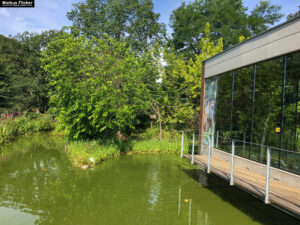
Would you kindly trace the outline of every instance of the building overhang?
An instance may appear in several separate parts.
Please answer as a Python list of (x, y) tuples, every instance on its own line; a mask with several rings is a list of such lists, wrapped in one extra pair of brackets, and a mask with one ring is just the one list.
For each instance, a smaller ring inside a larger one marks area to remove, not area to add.
[(249, 65), (262, 61), (273, 58), (278, 56), (283, 55), (300, 50), (300, 16), (288, 21), (249, 39), (228, 49), (221, 53), (210, 58), (205, 61), (205, 78), (207, 78), (230, 71)]

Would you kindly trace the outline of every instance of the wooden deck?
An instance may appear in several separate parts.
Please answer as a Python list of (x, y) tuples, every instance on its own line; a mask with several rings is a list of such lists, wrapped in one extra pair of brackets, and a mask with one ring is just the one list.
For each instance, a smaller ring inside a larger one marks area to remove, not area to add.
[[(291, 186), (286, 185), (281, 182), (271, 179), (269, 193), (270, 203), (274, 206), (300, 219), (300, 189), (295, 188)], [(258, 174), (254, 172), (239, 166), (234, 166), (234, 185), (235, 185), (249, 192), (259, 198), (264, 200), (265, 196), (265, 184), (266, 180), (265, 177)], [(216, 157), (211, 157), (210, 171), (215, 174), (225, 179), (230, 180), (230, 175), (231, 163)], [(206, 169), (207, 165), (208, 157), (204, 155), (194, 155), (194, 162), (202, 167)], [(185, 158), (191, 159), (191, 155), (184, 155)]]

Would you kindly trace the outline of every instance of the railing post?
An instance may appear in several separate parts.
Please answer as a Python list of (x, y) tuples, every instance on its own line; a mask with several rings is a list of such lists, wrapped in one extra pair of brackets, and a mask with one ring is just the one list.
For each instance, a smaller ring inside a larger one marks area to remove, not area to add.
[(209, 138), (209, 142), (208, 157), (207, 172), (209, 175), (210, 171), (210, 165), (211, 157), (212, 143), (212, 138), (213, 137)]
[(267, 147), (267, 158), (266, 173), (266, 183), (265, 198), (265, 204), (269, 204), (270, 203), (269, 198), (269, 190), (270, 174), (270, 168), (271, 156), (271, 152), (270, 147)]
[(181, 152), (181, 158), (183, 158), (184, 142), (184, 130), (182, 130), (182, 139)]
[(194, 152), (195, 138), (195, 132), (193, 132), (193, 137), (192, 150), (192, 157), (191, 164), (194, 164)]
[(218, 145), (219, 135), (219, 131), (217, 131), (216, 140), (216, 147), (218, 150)]
[(231, 163), (231, 170), (230, 181), (230, 185), (233, 186), (234, 184), (234, 163), (235, 147), (235, 142), (236, 141), (232, 140), (232, 148)]
[(212, 134), (211, 137), (212, 144), (211, 145), (211, 154), (212, 156), (214, 145), (214, 134)]

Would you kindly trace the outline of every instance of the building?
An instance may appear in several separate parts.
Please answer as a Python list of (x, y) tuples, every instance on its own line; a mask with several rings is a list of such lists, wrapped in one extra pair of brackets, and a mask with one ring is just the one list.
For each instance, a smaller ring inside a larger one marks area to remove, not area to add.
[[(231, 140), (234, 139), (236, 144), (236, 153), (242, 157), (261, 162), (265, 162), (265, 156), (266, 146), (272, 146), (272, 165), (300, 174), (300, 71), (300, 17), (297, 17), (245, 41), (203, 62), (201, 105), (201, 142), (203, 146), (213, 143), (215, 148), (226, 151), (231, 151)], [(289, 150), (284, 151), (279, 149)]]

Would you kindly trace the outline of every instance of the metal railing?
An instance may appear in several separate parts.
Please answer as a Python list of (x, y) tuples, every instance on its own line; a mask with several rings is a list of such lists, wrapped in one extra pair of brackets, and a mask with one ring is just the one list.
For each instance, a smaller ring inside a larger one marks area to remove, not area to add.
[(222, 150), (230, 153), (231, 148), (230, 147), (233, 140), (235, 141), (235, 145), (236, 151), (235, 155), (264, 164), (267, 164), (267, 149), (270, 148), (271, 160), (270, 164), (274, 167), (297, 174), (300, 174), (300, 152), (294, 151), (289, 150), (261, 144), (250, 142), (244, 140), (240, 140), (232, 138), (226, 138), (221, 136), (217, 134), (216, 137), (216, 149)]
[[(180, 153), (181, 158), (183, 158), (183, 154), (185, 149), (184, 148), (185, 142), (189, 142), (187, 143), (191, 145), (187, 152), (190, 152), (192, 156), (192, 158), (191, 163), (194, 164), (194, 158), (196, 143), (195, 137), (198, 133), (199, 135), (198, 131), (190, 130), (182, 130), (181, 132), (182, 136), (181, 151), (181, 155)], [(189, 151), (190, 149), (191, 151), (191, 152)]]
[[(248, 142), (244, 140), (239, 140), (220, 136), (218, 132), (216, 135), (216, 139), (214, 142), (215, 135), (203, 134), (203, 137), (208, 140), (208, 154), (207, 169), (207, 173), (210, 173), (211, 161), (211, 157), (215, 142), (215, 148), (221, 150), (231, 153), (230, 185), (234, 185), (234, 161), (236, 156), (238, 156), (266, 164), (266, 173), (265, 180), (266, 178), (265, 195), (265, 203), (269, 204), (270, 167), (272, 166), (284, 170), (298, 174), (300, 174), (300, 153), (288, 150), (255, 143)], [(195, 131), (192, 131), (193, 135), (192, 150), (191, 160), (191, 164), (194, 164), (194, 158), (195, 136)], [(184, 145), (184, 131), (182, 131), (182, 138), (181, 157), (183, 157)], [(281, 159), (280, 163), (277, 162)], [(288, 162), (288, 160), (292, 160)]]

